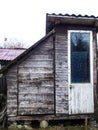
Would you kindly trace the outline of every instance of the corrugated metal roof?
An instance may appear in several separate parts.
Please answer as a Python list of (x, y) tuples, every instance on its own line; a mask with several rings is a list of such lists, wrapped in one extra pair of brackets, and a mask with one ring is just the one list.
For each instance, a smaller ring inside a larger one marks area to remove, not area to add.
[(59, 14), (52, 13), (52, 14), (47, 13), (47, 15), (52, 15), (61, 17), (59, 16), (61, 16), (65, 17), (63, 16), (68, 17), (74, 17), (79, 18), (77, 17), (88, 18), (98, 18), (98, 16), (90, 15), (85, 15), (77, 14), (79, 15), (71, 14), (71, 15), (66, 13), (66, 14), (59, 13)]
[(47, 20), (46, 25), (46, 33), (47, 33), (52, 30), (52, 29), (58, 25), (63, 24), (70, 25), (74, 26), (72, 25), (83, 26), (87, 26), (96, 28), (98, 31), (98, 16), (90, 15), (91, 16), (87, 15), (83, 15), (79, 14), (80, 15), (70, 14), (72, 15), (66, 14), (54, 14), (56, 13), (48, 14), (47, 12), (46, 18), (46, 22)]
[(12, 61), (13, 60), (18, 56), (23, 53), (26, 49), (20, 49), (22, 48), (17, 49), (13, 49), (9, 48), (11, 49), (5, 48), (0, 48), (0, 60)]

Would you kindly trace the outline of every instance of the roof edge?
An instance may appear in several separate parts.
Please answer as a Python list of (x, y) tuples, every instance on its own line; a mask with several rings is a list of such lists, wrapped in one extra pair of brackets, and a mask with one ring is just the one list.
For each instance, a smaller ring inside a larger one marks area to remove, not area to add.
[(79, 15), (81, 14), (77, 15), (73, 14), (72, 15), (66, 14), (62, 15), (64, 14), (57, 14), (53, 13), (51, 14), (47, 13), (46, 16), (46, 33), (48, 33), (50, 31), (56, 26), (60, 24), (73, 25), (85, 26), (94, 27), (98, 29), (98, 16), (90, 15), (92, 16), (86, 15)]
[(59, 17), (63, 17), (68, 18), (66, 17), (78, 18), (91, 19), (98, 19), (98, 16), (90, 15), (85, 15), (77, 14), (79, 15), (71, 14), (71, 15), (66, 13), (66, 14), (59, 13), (59, 14), (52, 13), (52, 14), (47, 13), (46, 15), (48, 16)]
[(10, 63), (0, 70), (0, 74), (5, 72), (6, 71), (13, 65), (18, 62), (21, 58), (23, 58), (24, 55), (28, 54), (31, 50), (35, 48), (41, 43), (47, 39), (49, 37), (55, 33), (55, 30), (54, 29), (51, 31), (37, 42), (34, 44), (21, 54), (12, 61)]

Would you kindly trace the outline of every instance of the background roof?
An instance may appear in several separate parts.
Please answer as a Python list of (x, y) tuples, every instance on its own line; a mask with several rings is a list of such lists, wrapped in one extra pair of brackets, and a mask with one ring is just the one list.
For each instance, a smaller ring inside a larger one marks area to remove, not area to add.
[(26, 49), (21, 48), (17, 49), (13, 49), (9, 48), (11, 49), (5, 48), (0, 48), (0, 60), (12, 61), (13, 60), (18, 56), (23, 53)]

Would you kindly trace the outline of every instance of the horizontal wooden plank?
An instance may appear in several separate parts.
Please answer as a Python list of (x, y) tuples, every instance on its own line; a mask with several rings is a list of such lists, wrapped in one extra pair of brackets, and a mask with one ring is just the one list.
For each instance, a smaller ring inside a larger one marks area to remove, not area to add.
[(11, 66), (13, 67), (7, 71), (10, 73), (16, 73), (17, 71), (17, 65), (13, 65), (15, 66)]
[(18, 114), (21, 115), (32, 115), (39, 114), (37, 115), (42, 114), (53, 114), (54, 113), (54, 109), (51, 109), (53, 110), (46, 108), (48, 109), (44, 108), (41, 108), (43, 109), (39, 108), (37, 109), (31, 110), (33, 109), (29, 110), (28, 109), (26, 110), (27, 109), (22, 110), (24, 109), (19, 109)]
[(7, 79), (7, 84), (11, 84), (9, 83), (11, 82), (17, 83), (17, 78), (13, 78), (7, 77), (6, 81)]
[(35, 76), (33, 77), (37, 76), (40, 77), (41, 75), (44, 76), (49, 76), (50, 78), (51, 74), (53, 78), (53, 70), (51, 69), (50, 71), (46, 71), (42, 72), (38, 71), (40, 72), (36, 71), (38, 72), (34, 72), (30, 70), (28, 71), (29, 70), (24, 71), (24, 72), (23, 74), (23, 70), (19, 70), (18, 76), (21, 76), (19, 77), (24, 76), (25, 76), (29, 74), (31, 76)]
[(55, 36), (57, 37), (55, 39), (56, 43), (60, 41), (65, 42), (67, 41), (66, 37), (68, 36), (64, 33), (66, 35), (60, 34)]
[(15, 95), (17, 95), (17, 88), (13, 89), (8, 88), (7, 94), (10, 95), (10, 94)]
[[(28, 95), (28, 93), (24, 94), (26, 96), (33, 96), (34, 98), (34, 96), (38, 98), (39, 98), (39, 101), (42, 96), (44, 99), (45, 100), (48, 100), (50, 98), (54, 98), (54, 93), (43, 93), (43, 94), (39, 92), (37, 93), (33, 94), (29, 95), (31, 94)], [(20, 96), (20, 93), (19, 94)], [(45, 99), (45, 98), (46, 98), (47, 99)]]
[[(41, 82), (42, 82), (46, 80), (53, 80), (53, 76), (55, 75), (51, 74), (39, 74), (39, 76), (36, 75), (38, 74), (32, 74), (24, 73), (26, 74), (21, 75), (23, 74), (19, 74), (18, 81), (24, 80), (22, 81), (27, 80), (29, 81), (30, 80), (33, 82), (38, 82), (36, 81)], [(38, 81), (38, 79), (39, 79), (39, 80)]]
[(27, 80), (23, 80), (25, 81), (20, 82), (22, 81), (19, 81), (19, 85), (28, 85), (26, 86), (30, 85), (29, 86), (37, 87), (41, 85), (42, 86), (50, 87), (54, 86), (54, 84), (53, 80), (42, 80), (40, 85), (39, 81), (40, 82), (39, 80), (38, 84), (35, 80), (35, 83), (33, 80), (33, 82), (30, 80), (31, 81)]
[[(56, 73), (65, 73), (66, 76), (68, 71), (68, 66), (64, 67), (64, 68), (61, 68), (61, 67), (56, 67)], [(62, 69), (63, 69), (63, 72), (62, 72)], [(66, 73), (65, 73), (66, 72)]]
[(7, 115), (10, 117), (17, 116), (17, 109), (15, 107), (11, 107), (7, 109)]
[(32, 55), (29, 57), (28, 57), (27, 61), (30, 60), (52, 60), (53, 59), (53, 55), (50, 54), (46, 55), (38, 54), (40, 55)]
[(63, 63), (65, 62), (56, 62), (56, 66), (57, 68), (56, 69), (62, 68), (63, 71), (63, 68), (67, 67), (66, 68), (69, 66), (65, 63), (67, 62)]
[(39, 45), (36, 49), (38, 49), (42, 50), (44, 47), (44, 49), (47, 48), (52, 48), (53, 46), (53, 44), (52, 39), (51, 41), (45, 42), (44, 43)]
[(34, 55), (42, 54), (47, 55), (53, 55), (53, 49), (47, 50), (46, 52), (43, 48), (43, 50), (39, 50), (35, 52), (34, 51)]
[(22, 88), (28, 88), (29, 89), (31, 87), (39, 87), (50, 88), (54, 88), (53, 82), (51, 85), (51, 82), (47, 84), (43, 84), (43, 81), (41, 85), (37, 84), (36, 85), (34, 81), (34, 83), (30, 82), (26, 83), (28, 82), (22, 82), (24, 83), (19, 83), (19, 86)]
[(43, 61), (41, 62), (25, 62), (25, 64), (23, 63), (18, 66), (22, 67), (49, 67), (53, 66), (53, 61), (47, 61), (49, 62)]
[(68, 80), (64, 81), (65, 80), (61, 81), (63, 80), (58, 80), (56, 83), (57, 88), (59, 85), (60, 89), (62, 87), (66, 87), (67, 89), (68, 85)]
[(17, 108), (17, 102), (13, 102), (12, 101), (8, 102), (7, 108), (8, 106), (8, 108), (13, 107)]
[[(41, 98), (42, 96), (42, 100), (44, 98), (45, 99), (46, 97), (46, 100), (49, 98), (54, 98), (54, 93), (53, 92), (45, 93), (42, 94), (42, 92), (41, 94), (39, 90), (37, 93), (33, 93), (32, 91), (32, 93), (20, 92), (19, 93), (18, 97), (19, 96), (20, 97), (25, 96), (23, 97), (28, 97), (28, 96), (32, 98), (35, 96), (36, 97)], [(49, 97), (49, 96), (50, 96), (51, 97)], [(25, 101), (25, 98), (24, 99)]]
[(15, 90), (16, 92), (17, 88), (17, 84), (14, 83), (16, 82), (9, 82), (10, 86), (9, 84), (8, 89)]
[(50, 94), (44, 94), (46, 95), (42, 94), (29, 94), (25, 93), (27, 94), (21, 94), (18, 96), (19, 102), (20, 104), (21, 102), (21, 106), (23, 104), (24, 105), (28, 104), (28, 105), (32, 104), (31, 105), (43, 103), (44, 105), (48, 104), (49, 105), (50, 104), (51, 106), (50, 102), (53, 103), (52, 106), (54, 103), (54, 94), (48, 93)]
[(51, 104), (38, 103), (34, 102), (36, 103), (33, 102), (32, 104), (28, 103), (28, 101), (23, 101), (25, 102), (22, 101), (20, 102), (19, 103), (19, 110), (21, 108), (22, 109), (26, 108), (24, 109), (31, 109), (29, 108), (33, 109), (42, 108), (46, 108), (51, 107), (51, 110), (54, 106), (54, 104), (50, 105)]
[[(41, 61), (37, 60), (39, 61), (35, 60), (32, 62), (30, 59), (29, 62), (27, 61), (24, 62), (19, 65), (21, 67), (23, 65), (25, 64), (23, 63), (28, 64), (36, 64), (34, 65), (38, 64), (42, 64), (40, 63), (45, 64), (49, 64), (53, 63), (53, 60), (46, 60), (48, 61), (44, 60), (39, 60)], [(32, 67), (33, 67), (33, 66), (32, 65)]]
[[(52, 38), (50, 41), (44, 42), (42, 43), (44, 44), (40, 44), (36, 49), (38, 49), (49, 48), (49, 47), (52, 48), (53, 47), (53, 43), (52, 40), (53, 42)], [(48, 40), (49, 40), (49, 39), (48, 38)]]
[(63, 47), (68, 48), (68, 45), (65, 43), (67, 43), (65, 39), (65, 41), (58, 40), (57, 42), (57, 39), (55, 45), (56, 43), (56, 47), (61, 48)]
[(25, 82), (23, 83), (28, 82), (28, 84), (34, 84), (35, 82), (35, 85), (44, 85), (42, 84), (46, 85), (44, 84), (49, 83), (51, 84), (51, 81), (53, 85), (54, 78), (52, 77), (43, 77), (45, 78), (42, 78), (38, 79), (40, 78), (35, 78), (31, 80), (30, 78), (26, 79), (18, 79), (19, 84), (20, 83), (21, 83)]
[(17, 95), (8, 95), (8, 99), (7, 100), (8, 102), (12, 100), (16, 100), (17, 99)]
[(68, 59), (68, 55), (67, 57), (66, 52), (65, 54), (61, 53), (56, 53), (55, 57), (57, 61), (58, 58), (58, 61), (61, 57), (62, 60), (67, 59)]
[(44, 100), (46, 101), (39, 99), (41, 100), (37, 99), (37, 100), (33, 98), (31, 99), (34, 100), (27, 105), (27, 103), (29, 99), (26, 98), (25, 100), (21, 99), (19, 101), (19, 105), (20, 103), (21, 107), (29, 106), (30, 107), (31, 106), (36, 107), (36, 105), (37, 103), (39, 107), (42, 103), (43, 108), (44, 106), (45, 105), (53, 105), (54, 107), (54, 100), (52, 98), (49, 100)]
[(60, 73), (59, 73), (59, 75), (56, 75), (56, 82), (58, 80), (62, 81), (60, 80), (68, 79), (68, 78), (67, 74), (62, 73), (64, 74)]
[(24, 111), (24, 107), (26, 109), (30, 109), (30, 107), (33, 111), (33, 109), (44, 108), (42, 109), (47, 108), (55, 109), (54, 108), (54, 104), (50, 105), (52, 104), (46, 104), (42, 102), (38, 103), (40, 102), (33, 102), (32, 104), (28, 103), (28, 101), (23, 102), (22, 100), (20, 103), (19, 101), (19, 109), (23, 109)]
[(41, 72), (39, 73), (43, 72), (41, 73), (46, 72), (50, 72), (51, 70), (54, 71), (52, 70), (53, 66), (49, 67), (35, 67), (37, 66), (33, 67), (31, 67), (27, 68), (29, 67), (18, 66), (18, 68), (20, 71), (19, 72), (23, 71), (22, 72), (24, 71), (25, 74), (25, 71), (28, 71), (36, 73)]
[(13, 73), (15, 72), (12, 73), (11, 71), (8, 76), (5, 77), (10, 78), (8, 77), (13, 78), (11, 77), (15, 78), (17, 77), (17, 72)]
[[(17, 91), (13, 91), (9, 90), (7, 93), (8, 97), (10, 95), (17, 95)], [(17, 100), (17, 99), (16, 98), (16, 100)]]
[(10, 86), (16, 88), (17, 88), (17, 81), (16, 81), (12, 79), (12, 81), (8, 80), (7, 83), (7, 88), (10, 88)]
[[(36, 105), (34, 104), (38, 104), (39, 107), (41, 103), (42, 104), (44, 105), (42, 106), (47, 105), (54, 105), (54, 99), (53, 98), (45, 100), (44, 99), (42, 96), (41, 99), (40, 99), (36, 97), (37, 98), (33, 97), (32, 100), (33, 101), (30, 101), (30, 103), (28, 105), (32, 106), (32, 104), (35, 108)], [(20, 98), (19, 103), (22, 105), (20, 106), (25, 105), (27, 104), (25, 102), (29, 102), (28, 101), (29, 100), (31, 99), (30, 98), (25, 97), (25, 101), (24, 98)], [(23, 101), (23, 104), (20, 103), (22, 103)]]
[[(45, 62), (53, 62), (53, 59), (29, 59), (25, 61), (28, 62), (42, 62), (40, 63)], [(25, 63), (25, 62), (24, 61), (24, 63)]]
[(49, 42), (49, 43), (41, 45), (40, 45), (34, 50), (32, 50), (34, 51), (30, 53), (35, 54), (35, 52), (44, 51), (42, 52), (46, 51), (54, 49), (53, 48), (53, 43)]
[(36, 87), (30, 86), (26, 87), (28, 86), (23, 87), (25, 86), (20, 86), (19, 90), (20, 94), (21, 92), (26, 93), (24, 92), (28, 93), (32, 93), (32, 94), (36, 92), (38, 93), (39, 92), (44, 94), (45, 93), (50, 93), (51, 91), (51, 94), (54, 90), (54, 87), (46, 87), (40, 86)]

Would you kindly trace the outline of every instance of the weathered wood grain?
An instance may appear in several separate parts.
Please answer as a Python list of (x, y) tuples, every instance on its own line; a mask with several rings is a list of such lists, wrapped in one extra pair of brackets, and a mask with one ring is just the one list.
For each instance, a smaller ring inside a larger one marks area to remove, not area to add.
[(56, 111), (57, 115), (59, 113), (68, 114), (68, 55), (67, 57), (68, 53), (68, 48), (67, 39), (66, 41), (67, 36), (65, 34), (64, 36), (59, 34), (60, 35), (56, 35), (55, 48), (55, 67), (56, 65), (55, 71), (56, 75), (55, 76), (56, 92)]
[[(37, 119), (43, 119), (41, 115), (47, 115), (47, 119), (66, 119), (70, 118), (68, 109), (69, 105), (68, 78), (68, 43), (67, 28), (65, 28), (64, 32), (61, 33), (61, 31), (57, 30), (58, 31), (55, 35), (55, 39), (53, 42), (53, 36), (52, 36), (36, 47), (36, 48), (29, 52), (25, 58), (24, 56), (24, 60), (21, 60), (8, 71), (7, 76), (7, 110), (8, 118), (11, 119), (10, 116), (14, 117), (17, 121), (17, 119), (21, 119), (21, 121), (24, 117), (25, 114), (27, 118), (23, 119), (30, 119), (34, 120), (34, 116)], [(96, 51), (95, 40), (93, 40), (94, 44), (93, 43), (94, 60), (94, 87), (96, 87), (96, 55)], [(79, 118), (83, 116), (86, 117), (84, 115), (77, 116), (77, 118)], [(97, 96), (96, 93), (96, 89), (94, 88), (95, 95)], [(76, 118), (76, 115), (73, 117)], [(29, 117), (26, 115), (30, 115)], [(94, 37), (96, 34), (95, 32)]]
[(26, 60), (19, 64), (18, 69), (18, 87), (19, 85), (18, 99), (19, 105), (18, 112), (20, 115), (23, 114), (39, 114), (54, 113), (54, 78), (53, 61), (53, 43), (48, 41), (47, 42), (43, 44), (38, 46), (35, 51), (32, 52)]
[(6, 77), (7, 77), (7, 112), (8, 116), (16, 116), (17, 114), (17, 66), (14, 66), (10, 69), (9, 70)]

